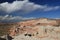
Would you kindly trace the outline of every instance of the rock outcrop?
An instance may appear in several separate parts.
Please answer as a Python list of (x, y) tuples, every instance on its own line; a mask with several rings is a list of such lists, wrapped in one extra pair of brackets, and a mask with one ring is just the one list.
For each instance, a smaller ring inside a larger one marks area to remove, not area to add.
[[(11, 36), (17, 36), (22, 35), (32, 37), (37, 38), (37, 40), (39, 39), (40, 40), (40, 39), (44, 40), (45, 37), (46, 39), (47, 40), (50, 38), (50, 40), (60, 40), (60, 23), (59, 25), (60, 20), (52, 19), (41, 18), (41, 19), (28, 20), (27, 21), (19, 22), (18, 21), (17, 26), (13, 26), (15, 27), (11, 28), (10, 33)], [(16, 38), (16, 40), (17, 40), (17, 39)]]
[[(13, 25), (10, 29), (9, 31), (9, 35), (15, 38), (13, 40), (60, 40), (60, 19), (51, 19), (43, 18), (39, 18), (41, 19), (36, 19), (30, 20), (19, 22), (12, 24), (9, 25)], [(15, 24), (16, 25), (14, 25), (14, 24)], [(29, 39), (29, 38), (30, 38), (31, 39)]]

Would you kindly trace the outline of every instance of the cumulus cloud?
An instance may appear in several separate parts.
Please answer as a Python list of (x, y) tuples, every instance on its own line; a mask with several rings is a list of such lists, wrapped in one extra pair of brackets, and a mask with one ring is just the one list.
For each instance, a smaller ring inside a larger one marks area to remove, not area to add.
[(5, 20), (9, 21), (14, 20), (24, 20), (35, 19), (34, 17), (28, 17), (30, 18), (18, 16), (6, 15), (4, 16), (0, 16), (0, 20), (6, 21)]
[[(0, 3), (0, 13), (4, 13), (4, 14), (8, 13), (12, 13), (17, 12), (15, 13), (22, 12), (22, 14), (30, 12), (37, 10), (45, 11), (49, 11), (56, 10), (60, 9), (60, 6), (56, 6), (52, 7), (54, 6), (41, 5), (36, 4), (32, 2), (29, 2), (28, 0), (25, 0), (21, 1), (14, 1), (13, 3), (3, 2), (5, 3)], [(33, 17), (28, 18), (17, 16), (13, 16), (15, 17), (7, 15), (6, 15), (4, 16), (0, 16), (0, 22), (2, 20), (6, 21), (5, 20), (9, 21), (12, 20), (25, 20), (32, 19), (36, 19)]]
[(22, 1), (15, 1), (12, 3), (4, 2), (6, 3), (1, 3), (0, 6), (0, 12), (1, 10), (8, 13), (16, 11), (24, 12), (24, 13), (33, 11), (38, 9), (43, 11), (47, 11), (56, 10), (60, 8), (60, 6), (51, 7), (44, 5), (40, 5), (27, 1), (29, 0), (26, 0)]
[(1, 3), (0, 6), (0, 10), (2, 10), (9, 13), (9, 12), (18, 11), (18, 10), (24, 12), (29, 12), (35, 10), (39, 8), (39, 5), (37, 5), (28, 1), (24, 0), (25, 1), (15, 1), (12, 3), (4, 2), (6, 3)]

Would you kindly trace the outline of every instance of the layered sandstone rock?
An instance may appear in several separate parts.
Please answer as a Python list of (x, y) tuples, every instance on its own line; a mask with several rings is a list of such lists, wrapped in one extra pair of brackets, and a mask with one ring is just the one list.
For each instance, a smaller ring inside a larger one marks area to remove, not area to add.
[[(31, 39), (33, 40), (34, 39), (35, 40), (36, 37), (36, 40), (41, 40), (39, 39), (44, 40), (60, 40), (60, 27), (57, 21), (52, 19), (41, 18), (41, 19), (30, 20), (26, 21), (20, 22), (17, 23), (17, 26), (12, 27), (10, 31), (10, 35), (13, 36), (18, 36), (14, 38), (16, 39), (14, 39), (13, 40), (17, 39), (16, 40), (20, 39), (20, 40), (24, 40), (23, 39), (25, 40), (24, 38), (27, 36), (30, 36), (27, 38), (33, 37)], [(21, 38), (21, 36), (24, 35), (22, 38), (22, 39)], [(31, 40), (29, 39), (25, 38), (27, 39), (26, 40)], [(20, 37), (20, 38), (19, 38), (19, 37)]]
[[(52, 19), (41, 18), (41, 19), (30, 20), (21, 22), (16, 23), (19, 25), (15, 26), (13, 33), (12, 31), (11, 34), (14, 34), (14, 32), (16, 36), (17, 35), (17, 37), (14, 37), (16, 38), (12, 40), (60, 40), (60, 27), (57, 21)], [(21, 36), (22, 36), (22, 37), (21, 38)], [(27, 36), (27, 37), (26, 38), (26, 36)]]

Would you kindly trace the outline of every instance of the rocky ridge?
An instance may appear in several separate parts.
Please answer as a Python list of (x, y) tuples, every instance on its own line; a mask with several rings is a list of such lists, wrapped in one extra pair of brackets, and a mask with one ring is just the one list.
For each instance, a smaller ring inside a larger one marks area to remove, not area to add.
[[(15, 39), (12, 40), (60, 40), (60, 19), (50, 19), (44, 18), (40, 18), (38, 19), (34, 19), (20, 22), (14, 23), (10, 24), (12, 23), (8, 24), (8, 25), (12, 26), (9, 30), (8, 34)], [(3, 25), (3, 24), (2, 23), (2, 25)]]
[[(47, 39), (52, 40), (60, 40), (60, 20), (52, 19), (43, 18), (39, 19), (29, 20), (25, 21), (16, 23), (19, 25), (13, 27), (12, 29), (11, 27), (10, 34), (12, 36), (18, 36), (14, 38), (16, 39), (12, 39), (15, 40), (20, 40), (18, 39), (22, 40), (26, 40), (24, 39), (29, 40), (36, 40), (34, 39), (39, 40), (49, 40)], [(28, 38), (25, 38), (26, 37)]]

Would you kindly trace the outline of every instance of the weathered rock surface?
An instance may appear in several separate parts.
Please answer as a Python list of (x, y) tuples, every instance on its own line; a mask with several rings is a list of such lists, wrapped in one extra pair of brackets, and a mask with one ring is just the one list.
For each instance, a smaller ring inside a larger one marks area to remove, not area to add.
[(60, 40), (60, 20), (52, 19), (43, 18), (39, 19), (29, 20), (25, 21), (16, 23), (18, 25), (13, 26), (9, 31), (10, 36), (14, 37), (14, 39), (12, 40)]
[(16, 23), (19, 25), (13, 27), (13, 29), (10, 35), (12, 36), (13, 35), (17, 35), (17, 37), (14, 37), (16, 38), (12, 40), (60, 40), (60, 27), (57, 21), (55, 20), (42, 18), (42, 19), (31, 20), (20, 22)]

